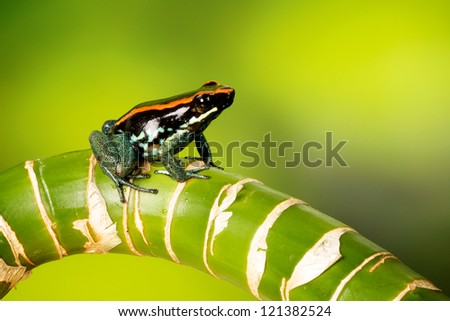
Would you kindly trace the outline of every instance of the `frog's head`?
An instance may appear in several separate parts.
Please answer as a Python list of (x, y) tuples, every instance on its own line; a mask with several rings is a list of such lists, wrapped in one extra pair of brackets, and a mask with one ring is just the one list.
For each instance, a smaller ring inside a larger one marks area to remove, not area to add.
[(219, 114), (233, 103), (235, 92), (233, 88), (220, 84), (214, 81), (209, 81), (202, 86), (195, 94), (192, 100), (192, 105), (190, 110), (190, 114), (193, 115), (188, 124), (190, 128), (194, 129), (194, 131), (205, 129), (213, 119), (215, 119)]
[(108, 135), (110, 134), (116, 122), (116, 120), (107, 120), (109, 121), (105, 121), (102, 127), (102, 130), (103, 134)]
[(215, 81), (210, 81), (206, 83), (198, 90), (193, 99), (193, 108), (197, 113), (203, 114), (209, 111), (214, 108), (218, 109), (219, 113), (232, 104), (234, 99), (235, 92), (233, 88), (220, 84)]

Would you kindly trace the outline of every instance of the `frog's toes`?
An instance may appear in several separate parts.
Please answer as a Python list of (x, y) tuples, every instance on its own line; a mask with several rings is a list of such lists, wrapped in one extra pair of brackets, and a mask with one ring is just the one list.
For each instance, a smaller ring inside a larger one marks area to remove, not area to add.
[(209, 179), (210, 177), (206, 175), (196, 174), (201, 171), (210, 168), (207, 166), (204, 166), (190, 170), (186, 170), (183, 175), (179, 175), (175, 177), (168, 171), (166, 170), (155, 170), (155, 174), (162, 174), (170, 177), (180, 182), (186, 181), (187, 180), (191, 178), (205, 179)]
[(211, 161), (207, 163), (204, 164), (208, 167), (212, 167), (216, 168), (220, 170), (224, 170), (225, 169), (215, 164)]
[(203, 166), (201, 167), (189, 170), (186, 170), (186, 176), (189, 178), (208, 179), (210, 178), (210, 177), (206, 175), (196, 174), (199, 172), (209, 168), (208, 166)]
[(186, 173), (188, 177), (188, 178), (192, 178), (205, 179), (210, 179), (210, 176), (204, 175), (193, 173), (186, 172), (188, 173)]
[(201, 166), (193, 169), (187, 170), (186, 171), (186, 172), (189, 176), (189, 173), (197, 173), (204, 170), (209, 169), (209, 166)]
[(211, 159), (211, 161), (207, 161), (202, 158), (203, 157), (186, 156), (185, 159), (191, 161), (202, 161), (205, 165), (206, 168), (210, 168), (212, 167), (216, 168), (220, 170), (223, 170), (223, 168), (215, 164), (214, 163)]
[(139, 174), (135, 175), (128, 175), (127, 177), (131, 179), (135, 179), (150, 178), (151, 175), (149, 174)]
[(157, 174), (162, 174), (167, 176), (172, 177), (170, 173), (166, 170), (155, 170), (154, 173)]

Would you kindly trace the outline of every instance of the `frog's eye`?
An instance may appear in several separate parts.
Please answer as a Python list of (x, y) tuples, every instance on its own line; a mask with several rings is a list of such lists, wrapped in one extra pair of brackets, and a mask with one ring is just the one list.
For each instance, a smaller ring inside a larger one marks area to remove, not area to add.
[(107, 135), (111, 132), (112, 129), (116, 122), (115, 120), (109, 120), (105, 122), (102, 127), (102, 132)]
[(211, 95), (205, 94), (200, 94), (195, 97), (195, 101), (197, 105), (208, 105), (211, 100)]
[(211, 103), (211, 95), (207, 94), (198, 94), (194, 99), (195, 106), (199, 112), (203, 112), (208, 109)]

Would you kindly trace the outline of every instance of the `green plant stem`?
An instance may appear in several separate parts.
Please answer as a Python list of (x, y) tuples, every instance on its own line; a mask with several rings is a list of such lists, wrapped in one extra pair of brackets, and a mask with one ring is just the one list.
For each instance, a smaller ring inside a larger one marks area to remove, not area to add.
[(229, 172), (213, 169), (203, 172), (212, 177), (208, 181), (192, 179), (185, 183), (178, 183), (163, 175), (154, 175), (149, 179), (135, 180), (136, 185), (160, 190), (156, 195), (125, 189), (127, 203), (122, 204), (112, 183), (99, 169), (89, 151), (79, 151), (49, 158), (44, 160), (28, 161), (0, 174), (0, 296), (4, 295), (36, 266), (71, 254), (88, 253), (121, 253), (146, 256), (156, 256), (194, 267), (219, 278), (227, 280), (247, 290), (261, 300), (447, 300), (448, 298), (429, 281), (407, 267), (396, 257), (365, 238), (348, 226), (316, 210), (302, 201), (276, 191), (255, 180), (242, 177)]

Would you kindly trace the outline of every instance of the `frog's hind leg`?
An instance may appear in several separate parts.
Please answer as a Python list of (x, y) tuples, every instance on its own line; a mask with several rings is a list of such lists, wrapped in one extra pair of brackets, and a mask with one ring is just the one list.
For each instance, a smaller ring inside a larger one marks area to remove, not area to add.
[(97, 160), (99, 165), (103, 171), (114, 183), (122, 203), (126, 202), (125, 196), (123, 190), (124, 185), (139, 191), (155, 194), (159, 191), (155, 189), (149, 189), (138, 186), (128, 181), (132, 178), (147, 178), (149, 175), (127, 175), (127, 172), (135, 166), (136, 159), (136, 155), (126, 135), (118, 135), (110, 136), (98, 131), (93, 131), (90, 136), (89, 139), (94, 155)]
[(152, 189), (141, 187), (130, 182), (117, 176), (112, 173), (106, 168), (103, 168), (104, 171), (111, 179), (114, 183), (119, 194), (120, 200), (123, 203), (127, 202), (126, 201), (125, 196), (123, 191), (123, 187), (124, 185), (136, 190), (143, 192), (154, 194), (155, 194), (159, 193), (157, 189)]
[(108, 168), (104, 167), (102, 167), (103, 172), (113, 181), (119, 194), (120, 200), (123, 204), (124, 203), (126, 202), (124, 193), (122, 188), (124, 180), (119, 177), (118, 176), (113, 174)]

